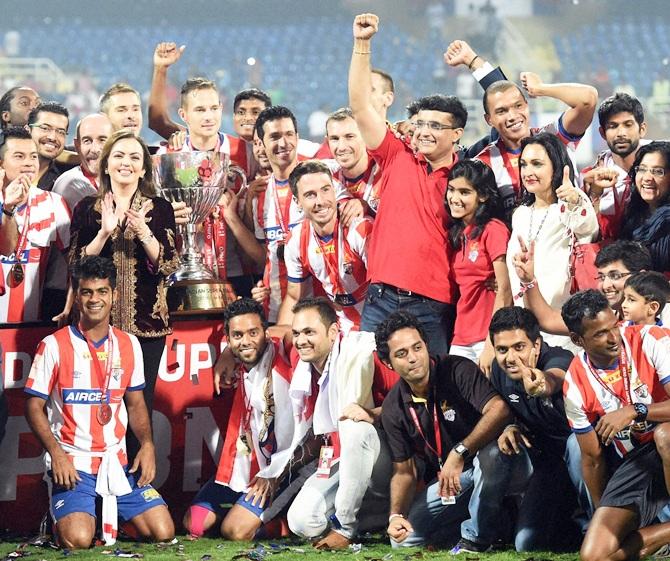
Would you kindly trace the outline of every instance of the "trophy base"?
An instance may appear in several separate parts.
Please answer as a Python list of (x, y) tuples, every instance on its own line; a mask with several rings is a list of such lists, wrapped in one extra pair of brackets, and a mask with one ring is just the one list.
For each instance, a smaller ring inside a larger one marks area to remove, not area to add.
[(173, 291), (177, 306), (175, 310), (171, 310), (171, 315), (192, 315), (223, 311), (229, 303), (237, 298), (231, 284), (227, 281), (216, 280), (177, 280), (169, 290)]

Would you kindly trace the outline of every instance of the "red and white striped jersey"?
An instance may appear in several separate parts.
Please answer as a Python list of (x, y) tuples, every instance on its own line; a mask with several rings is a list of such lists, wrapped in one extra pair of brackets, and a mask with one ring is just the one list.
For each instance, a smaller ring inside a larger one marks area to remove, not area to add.
[[(487, 164), (494, 172), (497, 185), (503, 199), (504, 207), (507, 213), (511, 213), (520, 194), (520, 183), (518, 162), (521, 150), (509, 150), (505, 145), (501, 137), (497, 141), (486, 146), (475, 158)], [(562, 114), (557, 120), (542, 127), (530, 128), (531, 137), (543, 132), (555, 134), (565, 145), (574, 165), (574, 154), (582, 137), (572, 136), (562, 127)]]
[[(595, 368), (588, 360), (586, 353), (582, 351), (573, 360), (566, 374), (564, 383), (565, 409), (570, 426), (576, 434), (592, 431), (599, 418), (626, 405), (627, 401), (623, 379), (618, 364), (614, 369), (604, 370)], [(664, 386), (670, 382), (670, 338), (666, 329), (655, 326), (643, 326), (621, 327), (622, 341), (630, 363), (630, 391), (632, 402), (649, 404), (663, 401), (669, 398)], [(619, 455), (624, 456), (634, 448), (636, 442), (649, 442), (653, 437), (653, 424), (649, 430), (636, 434), (633, 441), (629, 430), (619, 432), (613, 441)], [(599, 382), (591, 371), (590, 365), (603, 383)], [(608, 391), (604, 385), (610, 388), (613, 392)]]
[(345, 228), (337, 221), (334, 234), (322, 239), (317, 235), (309, 221), (304, 221), (296, 226), (292, 232), (285, 249), (285, 259), (288, 281), (296, 283), (303, 283), (311, 276), (319, 282), (327, 296), (336, 304), (341, 330), (346, 333), (352, 329), (358, 329), (369, 282), (367, 278), (367, 242), (373, 226), (372, 220), (366, 217), (355, 219), (349, 228)]
[[(128, 417), (123, 398), (126, 391), (142, 390), (145, 384), (142, 352), (137, 337), (115, 328), (110, 328), (111, 340), (109, 336), (94, 344), (97, 357), (91, 357), (88, 344), (75, 326), (67, 326), (43, 339), (38, 346), (25, 389), (26, 393), (47, 400), (47, 413), (53, 435), (66, 452), (72, 456), (75, 468), (88, 473), (96, 473), (101, 459), (88, 456), (92, 452), (105, 452), (108, 448), (119, 447), (119, 458), (123, 466), (127, 463), (125, 448), (125, 439)], [(111, 372), (108, 386), (109, 404), (112, 410), (112, 420), (104, 426), (96, 418), (98, 406), (105, 398), (92, 361), (98, 360), (104, 376), (110, 348), (112, 353), (111, 362)]]
[(334, 179), (340, 182), (352, 197), (360, 199), (366, 202), (374, 214), (376, 214), (380, 199), (381, 179), (381, 171), (378, 165), (373, 158), (369, 157), (369, 164), (367, 169), (361, 176), (351, 179), (345, 177), (342, 169), (336, 161), (332, 160), (337, 167), (333, 167), (330, 161), (326, 161), (331, 167)]
[[(218, 133), (219, 138), (216, 150), (229, 156), (232, 163), (240, 167), (245, 173), (247, 178), (251, 178), (255, 175), (257, 168), (257, 164), (253, 156), (252, 143), (247, 142), (243, 139), (226, 133)], [(196, 150), (191, 143), (188, 135), (179, 152), (191, 152)], [(166, 145), (161, 145), (156, 155), (160, 155), (175, 151)]]
[[(270, 288), (270, 296), (266, 311), (268, 320), (272, 323), (276, 321), (280, 305), (286, 294), (286, 268), (283, 256), (284, 246), (292, 229), (305, 218), (302, 210), (294, 199), (287, 180), (278, 182), (271, 173), (266, 190), (258, 195), (252, 202), (255, 235), (258, 240), (266, 243), (266, 260), (264, 274), (264, 285)], [(339, 181), (333, 180), (337, 201), (351, 197)], [(337, 164), (332, 160), (324, 161), (332, 170)]]
[[(291, 380), (291, 368), (280, 340), (268, 340), (265, 351), (257, 364), (250, 371), (241, 370), (229, 418), (224, 442), (215, 477), (217, 483), (225, 485), (238, 492), (247, 491), (251, 480), (255, 476), (271, 478), (280, 476), (292, 455), (295, 423), (288, 391)], [(238, 448), (240, 437), (245, 435), (247, 428), (252, 441), (247, 441), (251, 451), (247, 452)]]
[[(18, 256), (14, 253), (7, 256), (0, 255), (0, 266), (5, 285), (4, 294), (0, 295), (0, 323), (10, 323), (36, 321), (40, 320), (40, 305), (42, 290), (44, 284), (49, 253), (52, 245), (62, 252), (69, 247), (70, 239), (70, 212), (64, 199), (58, 194), (31, 187), (28, 194), (28, 202), (17, 209), (15, 217), (20, 237), (28, 216), (26, 248)], [(12, 280), (12, 267), (18, 263), (23, 267), (24, 279), (18, 284)]]

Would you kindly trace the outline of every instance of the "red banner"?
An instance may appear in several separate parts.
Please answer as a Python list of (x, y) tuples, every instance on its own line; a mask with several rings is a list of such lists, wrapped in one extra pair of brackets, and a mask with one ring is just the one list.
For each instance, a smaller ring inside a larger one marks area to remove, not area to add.
[[(214, 397), (212, 378), (212, 366), (219, 351), (223, 335), (222, 321), (182, 321), (175, 323), (173, 335), (168, 338), (159, 371), (154, 402), (153, 425), (157, 465), (157, 475), (153, 485), (162, 493), (179, 528), (183, 514), (194, 494), (205, 481), (214, 474), (221, 444), (221, 436), (225, 431), (232, 394)], [(37, 531), (41, 519), (48, 509), (46, 486), (42, 479), (44, 472), (41, 447), (31, 432), (24, 415), (25, 396), (23, 389), (30, 370), (33, 354), (39, 341), (52, 332), (52, 328), (23, 328), (0, 328), (0, 355), (5, 393), (9, 403), (9, 416), (6, 433), (0, 448), (0, 527), (20, 531)]]

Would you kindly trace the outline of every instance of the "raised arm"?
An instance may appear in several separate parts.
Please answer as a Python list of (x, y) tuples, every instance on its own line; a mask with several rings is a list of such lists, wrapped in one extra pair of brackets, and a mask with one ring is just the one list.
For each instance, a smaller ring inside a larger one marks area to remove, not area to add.
[(178, 61), (186, 46), (177, 47), (176, 43), (162, 42), (156, 46), (153, 59), (153, 74), (148, 109), (148, 126), (166, 140), (175, 132), (185, 129), (170, 119), (166, 93), (167, 83), (167, 73), (169, 66)]
[(444, 59), (447, 64), (453, 67), (463, 66), (472, 72), (473, 76), (479, 83), (483, 90), (494, 82), (508, 79), (499, 67), (494, 67), (486, 60), (475, 52), (467, 42), (462, 40), (454, 40), (448, 47), (444, 55)]
[(544, 84), (538, 74), (531, 72), (522, 72), (520, 76), (521, 83), (531, 97), (548, 97), (560, 100), (570, 107), (563, 115), (562, 123), (565, 131), (574, 136), (581, 136), (591, 124), (598, 100), (598, 91), (593, 87), (585, 84), (573, 83)]
[(370, 149), (376, 149), (382, 143), (387, 130), (385, 121), (374, 108), (371, 98), (372, 89), (371, 80), (371, 67), (370, 63), (371, 51), (371, 40), (378, 29), (379, 19), (376, 15), (367, 13), (356, 16), (353, 25), (354, 44), (349, 73), (349, 102), (354, 116), (366, 145)]

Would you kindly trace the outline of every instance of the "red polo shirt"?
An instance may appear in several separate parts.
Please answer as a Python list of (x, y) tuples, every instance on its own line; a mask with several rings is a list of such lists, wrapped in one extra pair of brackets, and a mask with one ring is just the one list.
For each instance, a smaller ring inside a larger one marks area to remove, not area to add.
[[(449, 166), (430, 171), (429, 164), (422, 155), (415, 155), (411, 147), (395, 137), (392, 131), (387, 131), (386, 136), (378, 148), (370, 152), (382, 169), (379, 206), (373, 229), (368, 252), (368, 274), (372, 283), (384, 283), (422, 295), (442, 302), (451, 303), (455, 301), (454, 284), (449, 277), (449, 245), (447, 241), (448, 214), (443, 205)], [(458, 160), (455, 153), (452, 165)]]

